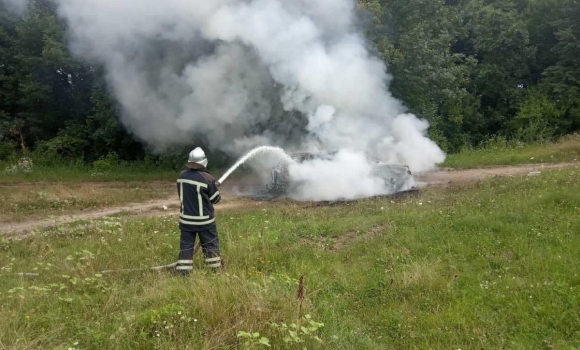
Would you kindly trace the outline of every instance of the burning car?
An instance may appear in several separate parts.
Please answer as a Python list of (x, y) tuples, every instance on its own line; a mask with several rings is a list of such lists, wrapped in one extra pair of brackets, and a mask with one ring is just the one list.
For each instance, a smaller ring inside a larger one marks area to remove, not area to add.
[[(373, 163), (373, 174), (384, 181), (385, 190), (384, 194), (392, 194), (416, 190), (415, 182), (413, 175), (408, 166), (404, 165), (383, 162), (374, 160)], [(295, 187), (301, 185), (290, 179), (287, 163), (280, 163), (270, 169), (270, 178), (265, 186), (266, 196), (275, 198), (285, 195)], [(295, 162), (300, 163), (315, 160), (332, 160), (338, 152), (319, 152), (315, 153), (309, 152), (301, 152), (299, 153), (291, 153), (290, 156)]]

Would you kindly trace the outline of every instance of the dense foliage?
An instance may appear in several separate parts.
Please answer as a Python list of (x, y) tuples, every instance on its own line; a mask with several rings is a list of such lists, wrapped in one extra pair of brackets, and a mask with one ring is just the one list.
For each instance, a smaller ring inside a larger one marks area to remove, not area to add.
[[(474, 146), (495, 135), (527, 142), (549, 139), (580, 130), (580, 2), (576, 0), (359, 0), (360, 21), (376, 53), (385, 60), (393, 77), (391, 88), (394, 95), (403, 100), (411, 111), (431, 122), (431, 136), (447, 151), (455, 151), (467, 146)], [(64, 23), (56, 16), (54, 7), (50, 0), (34, 0), (26, 14), (19, 16), (10, 13), (0, 3), (0, 160), (19, 150), (32, 151), (45, 155), (93, 161), (110, 155), (112, 149), (120, 159), (133, 160), (151, 157), (143, 145), (124, 129), (119, 120), (120, 115), (113, 96), (108, 93), (102, 68), (74, 59), (67, 47)]]

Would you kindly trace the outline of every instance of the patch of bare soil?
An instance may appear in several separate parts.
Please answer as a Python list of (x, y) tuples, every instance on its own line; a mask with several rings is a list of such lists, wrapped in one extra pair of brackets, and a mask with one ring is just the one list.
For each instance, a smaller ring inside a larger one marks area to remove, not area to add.
[(160, 213), (165, 212), (164, 207), (174, 206), (178, 203), (169, 199), (157, 200), (142, 203), (134, 203), (127, 205), (104, 208), (82, 213), (69, 215), (59, 216), (47, 219), (14, 223), (6, 223), (0, 224), (0, 232), (10, 236), (25, 232), (30, 231), (36, 228), (54, 226), (81, 220), (87, 220), (100, 218), (105, 216), (117, 214), (123, 212), (135, 215), (146, 213), (153, 213), (156, 211)]
[[(77, 214), (59, 216), (48, 219), (13, 223), (4, 223), (0, 224), (0, 233), (8, 237), (20, 236), (37, 228), (55, 226), (82, 220), (89, 220), (122, 213), (126, 215), (137, 216), (151, 216), (178, 215), (179, 202), (174, 196), (169, 198), (144, 202), (145, 203), (133, 203), (126, 205), (110, 207)], [(215, 206), (217, 211), (241, 207), (247, 204), (248, 200), (235, 200), (226, 202)]]

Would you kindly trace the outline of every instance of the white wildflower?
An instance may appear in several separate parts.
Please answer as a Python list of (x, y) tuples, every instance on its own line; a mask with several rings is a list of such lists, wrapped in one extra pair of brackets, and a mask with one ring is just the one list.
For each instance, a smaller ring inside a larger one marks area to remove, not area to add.
[(17, 163), (11, 166), (8, 166), (4, 171), (4, 173), (9, 174), (29, 173), (32, 172), (34, 165), (32, 159), (25, 157), (19, 159)]

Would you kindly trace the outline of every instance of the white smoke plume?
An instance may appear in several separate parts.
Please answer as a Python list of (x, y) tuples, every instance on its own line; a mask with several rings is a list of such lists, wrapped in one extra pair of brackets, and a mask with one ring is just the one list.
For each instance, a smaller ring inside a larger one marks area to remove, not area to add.
[(383, 180), (374, 173), (373, 165), (367, 161), (364, 154), (345, 149), (338, 152), (332, 160), (317, 159), (307, 162), (290, 164), (288, 168), (290, 177), (295, 183), (289, 194), (291, 198), (299, 200), (328, 201), (339, 199), (351, 199), (374, 196), (388, 193)]
[[(360, 167), (367, 157), (409, 165), (413, 171), (427, 171), (445, 159), (444, 153), (425, 135), (429, 124), (407, 113), (401, 102), (392, 97), (388, 90), (389, 77), (384, 63), (369, 53), (365, 39), (357, 28), (355, 0), (164, 0), (54, 0), (59, 6), (59, 14), (68, 24), (70, 43), (74, 53), (105, 66), (110, 86), (123, 109), (123, 123), (142, 140), (159, 150), (175, 144), (190, 144), (196, 135), (202, 135), (215, 147), (236, 154), (258, 145), (267, 144), (306, 149), (351, 150), (340, 159)], [(318, 171), (315, 164), (308, 164), (305, 171), (294, 169), (294, 175), (301, 180)], [(306, 137), (301, 137), (300, 123), (289, 116), (292, 111), (306, 117)], [(365, 193), (375, 185), (371, 185), (360, 190)]]
[(28, 6), (29, 1), (27, 0), (2, 0), (2, 1), (6, 6), (7, 9), (20, 15), (25, 13), (26, 10)]

